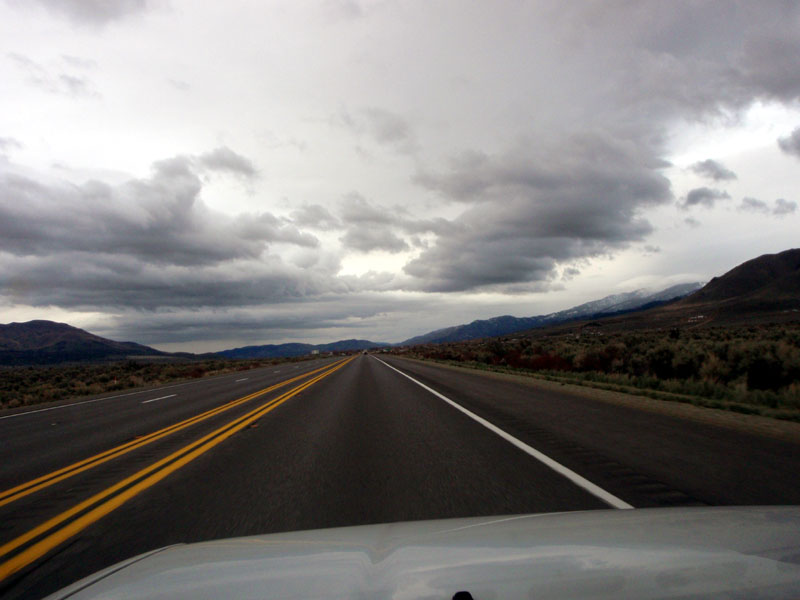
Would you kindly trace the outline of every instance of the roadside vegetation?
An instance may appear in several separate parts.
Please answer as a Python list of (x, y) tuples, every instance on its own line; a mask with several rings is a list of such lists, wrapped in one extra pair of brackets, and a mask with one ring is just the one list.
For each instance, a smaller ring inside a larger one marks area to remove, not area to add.
[(8, 367), (0, 369), (0, 408), (12, 408), (33, 404), (100, 394), (145, 386), (157, 386), (165, 383), (211, 376), (290, 362), (305, 360), (310, 357), (238, 360), (221, 359), (186, 362), (159, 362), (132, 360), (121, 362), (97, 364), (79, 364), (45, 367)]
[(414, 347), (409, 352), (410, 356), (485, 369), (528, 374), (549, 380), (579, 384), (746, 413), (800, 421), (800, 322), (775, 325), (659, 330), (607, 333), (588, 326), (579, 331), (553, 336), (543, 334)]

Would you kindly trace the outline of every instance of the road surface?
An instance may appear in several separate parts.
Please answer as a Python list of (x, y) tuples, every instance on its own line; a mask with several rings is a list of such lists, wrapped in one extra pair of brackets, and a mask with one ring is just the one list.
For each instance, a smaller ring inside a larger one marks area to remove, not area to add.
[(380, 354), (318, 360), (250, 371), (59, 406), (41, 406), (24, 413), (0, 413), (0, 597), (39, 598), (101, 568), (143, 552), (176, 543), (306, 529), (422, 519), (615, 508), (715, 504), (800, 504), (800, 445), (603, 402), (571, 394)]

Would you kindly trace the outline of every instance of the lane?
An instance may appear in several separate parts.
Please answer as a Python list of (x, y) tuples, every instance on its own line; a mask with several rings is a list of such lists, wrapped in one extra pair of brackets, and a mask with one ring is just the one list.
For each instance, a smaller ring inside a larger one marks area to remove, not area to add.
[[(275, 368), (269, 367), (248, 371), (248, 381), (236, 383), (235, 379), (241, 378), (241, 372), (136, 392), (132, 395), (118, 395), (109, 399), (101, 398), (102, 402), (64, 406), (48, 412), (34, 412), (0, 422), (0, 491), (16, 486), (39, 476), (148, 434), (222, 405), (280, 381), (318, 369), (333, 362), (333, 358), (302, 362), (289, 374), (274, 373)], [(176, 395), (168, 401), (142, 402), (172, 394)]]
[(612, 508), (623, 509), (632, 509), (633, 506), (606, 491), (577, 473), (561, 464), (485, 419), (466, 409), (456, 402), (400, 370), (377, 358), (375, 359), (382, 364), (405, 377), (425, 390), (453, 407), (501, 438), (543, 464), (555, 472), (591, 494)]
[(381, 356), (387, 362), (452, 398), (462, 405), (635, 506), (800, 504), (800, 436), (794, 443), (604, 402), (577, 395), (539, 387), (531, 380), (516, 381), (464, 369), (453, 370), (435, 364)]

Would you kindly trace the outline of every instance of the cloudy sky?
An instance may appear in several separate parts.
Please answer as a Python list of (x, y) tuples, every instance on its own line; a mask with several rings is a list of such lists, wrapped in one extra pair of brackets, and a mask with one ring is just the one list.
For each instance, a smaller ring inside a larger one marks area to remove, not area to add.
[(468, 1), (394, 1), (0, 0), (0, 323), (41, 318), (63, 321), (115, 339), (130, 339), (168, 350), (214, 351), (245, 344), (361, 338), (395, 342), (436, 328), (504, 314), (540, 315), (615, 293), (709, 279), (750, 258), (800, 245), (800, 2), (788, 1)]

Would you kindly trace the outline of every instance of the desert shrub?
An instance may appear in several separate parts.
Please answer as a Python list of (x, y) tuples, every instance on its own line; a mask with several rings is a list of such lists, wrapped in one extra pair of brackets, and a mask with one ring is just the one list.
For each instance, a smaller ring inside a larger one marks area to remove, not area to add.
[(128, 361), (113, 363), (71, 365), (44, 367), (20, 367), (0, 368), (0, 407), (8, 408), (48, 401), (94, 395), (136, 387), (156, 385), (175, 380), (200, 377), (236, 370), (245, 364), (250, 368), (298, 360), (294, 359), (259, 359), (245, 363), (235, 360), (217, 360), (177, 363)]
[(791, 411), (800, 409), (800, 322), (786, 324), (739, 327), (710, 327), (685, 330), (643, 330), (611, 334), (598, 332), (596, 328), (585, 328), (580, 334), (572, 333), (549, 336), (532, 334), (528, 337), (506, 338), (427, 346), (414, 349), (417, 356), (457, 362), (481, 363), (489, 367), (532, 371), (548, 377), (569, 377), (580, 380), (703, 398), (713, 405), (751, 405)]
[(671, 345), (664, 343), (660, 343), (647, 351), (645, 355), (646, 362), (649, 373), (660, 379), (665, 379), (670, 378), (673, 374), (673, 367), (674, 351)]

